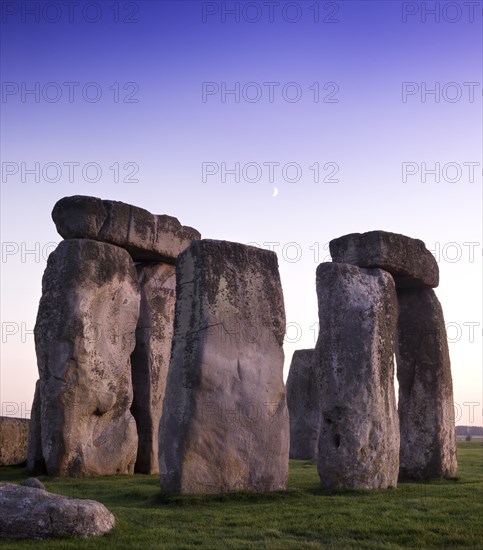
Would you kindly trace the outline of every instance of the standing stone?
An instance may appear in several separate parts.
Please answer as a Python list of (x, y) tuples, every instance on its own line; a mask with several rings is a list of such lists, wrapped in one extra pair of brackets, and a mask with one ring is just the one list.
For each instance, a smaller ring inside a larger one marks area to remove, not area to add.
[(255, 492), (285, 490), (288, 476), (289, 428), (283, 379), (283, 341), (285, 330), (284, 306), (276, 253), (232, 242), (202, 240), (193, 242), (178, 258), (174, 336), (160, 431), (159, 466), (162, 490), (186, 493), (249, 491)]
[(295, 350), (292, 360), (286, 385), (287, 401), (290, 423), (290, 458), (308, 460), (316, 458), (320, 419), (320, 397), (316, 382), (314, 366), (314, 349)]
[(20, 418), (8, 417), (0, 416), (0, 466), (10, 466), (22, 464), (27, 460), (27, 449), (29, 426), (29, 420)]
[(441, 305), (433, 290), (429, 288), (398, 290), (399, 312), (398, 333), (396, 350), (397, 374), (399, 385), (399, 400), (398, 404), (401, 440), (400, 453), (400, 478), (425, 479), (457, 476), (456, 440), (454, 423), (453, 394), (451, 370), (446, 331)]
[(135, 261), (150, 261), (170, 263), (174, 264), (179, 253), (183, 251), (195, 239), (201, 239), (198, 231), (190, 227), (181, 225), (177, 218), (165, 215), (155, 215), (142, 208), (118, 201), (106, 200), (88, 196), (76, 195), (60, 199), (55, 205), (52, 212), (52, 217), (58, 232), (65, 239), (91, 239), (116, 245), (126, 249)]
[(348, 263), (367, 268), (380, 268), (390, 272), (395, 281), (397, 288), (419, 287), (424, 286), (437, 287), (439, 283), (439, 268), (434, 257), (421, 240), (408, 237), (404, 235), (383, 231), (371, 231), (362, 234), (358, 233), (349, 234), (333, 240), (329, 243), (331, 256), (334, 262)]
[(158, 439), (159, 423), (162, 412), (172, 342), (174, 318), (176, 275), (175, 266), (161, 263), (137, 264), (138, 280), (141, 291), (141, 301), (139, 321), (136, 330), (136, 346), (131, 357), (133, 389), (133, 402), (131, 411), (136, 421), (139, 441), (135, 471), (148, 474), (158, 473)]
[(381, 269), (365, 269), (342, 263), (321, 263), (317, 269), (317, 288), (320, 330), (316, 348), (315, 365), (321, 398), (321, 422), (318, 446), (318, 470), (322, 487), (335, 489), (372, 488), (386, 488), (397, 484), (399, 464), (399, 430), (394, 391), (394, 366), (393, 362), (397, 317), (397, 299), (393, 277)]
[(41, 414), (40, 379), (36, 383), (29, 427), (28, 445), (27, 454), (27, 469), (31, 472), (38, 475), (47, 473), (46, 468), (45, 461), (43, 457), (41, 431)]
[(115, 246), (84, 239), (74, 239), (61, 242), (56, 250), (50, 254), (42, 283), (42, 294), (34, 333), (40, 380), (42, 450), (49, 476), (91, 476), (133, 472), (137, 449), (137, 435), (135, 423), (130, 411), (132, 392), (130, 356), (135, 344), (134, 335), (139, 313), (140, 294), (134, 265), (127, 251)]

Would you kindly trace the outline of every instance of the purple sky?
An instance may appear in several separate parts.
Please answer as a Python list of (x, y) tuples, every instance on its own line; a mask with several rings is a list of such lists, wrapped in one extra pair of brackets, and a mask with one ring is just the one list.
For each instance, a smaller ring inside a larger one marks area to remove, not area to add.
[(383, 229), (423, 239), (440, 264), (441, 284), (436, 291), (445, 311), (453, 370), (457, 422), (481, 424), (482, 404), (481, 214), (482, 134), (482, 2), (340, 1), (336, 2), (163, 2), (67, 2), (3, 1), (1, 17), (1, 239), (2, 243), (1, 304), (2, 334), (0, 392), (3, 414), (30, 409), (37, 372), (32, 334), (46, 256), (60, 239), (49, 216), (54, 203), (64, 195), (85, 194), (120, 200), (174, 216), (200, 230), (203, 237), (258, 244), (278, 252), (288, 320), (285, 377), (294, 350), (314, 346), (316, 315), (315, 268), (328, 257), (327, 241), (349, 232)]

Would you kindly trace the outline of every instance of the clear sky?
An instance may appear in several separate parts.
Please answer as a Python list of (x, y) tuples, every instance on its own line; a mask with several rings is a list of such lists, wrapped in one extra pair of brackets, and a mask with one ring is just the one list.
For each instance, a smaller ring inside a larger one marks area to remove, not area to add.
[(315, 268), (328, 258), (328, 241), (347, 233), (383, 229), (422, 239), (438, 260), (441, 282), (436, 291), (445, 312), (452, 363), (457, 424), (482, 424), (482, 198), (482, 2), (316, 1), (203, 2), (199, 1), (80, 1), (2, 1), (1, 6), (1, 242), (1, 414), (28, 415), (37, 376), (33, 331), (47, 255), (60, 240), (50, 216), (54, 203), (64, 195), (83, 194), (133, 203), (156, 213), (177, 216), (183, 224), (195, 226), (205, 238), (224, 239), (274, 248), (278, 254), (288, 320), (285, 378), (293, 350), (315, 346), (317, 314)]

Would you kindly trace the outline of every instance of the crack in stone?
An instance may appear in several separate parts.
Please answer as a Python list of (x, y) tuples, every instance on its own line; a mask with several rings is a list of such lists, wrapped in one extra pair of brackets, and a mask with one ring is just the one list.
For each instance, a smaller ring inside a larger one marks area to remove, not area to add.
[(132, 223), (132, 205), (129, 205), (129, 211), (127, 229), (126, 240), (129, 244), (130, 240), (130, 236)]
[(107, 230), (106, 227), (109, 225), (111, 217), (111, 209), (107, 206), (106, 205), (106, 201), (102, 201), (102, 204), (106, 214), (101, 226), (97, 233), (97, 237), (99, 238), (104, 235)]

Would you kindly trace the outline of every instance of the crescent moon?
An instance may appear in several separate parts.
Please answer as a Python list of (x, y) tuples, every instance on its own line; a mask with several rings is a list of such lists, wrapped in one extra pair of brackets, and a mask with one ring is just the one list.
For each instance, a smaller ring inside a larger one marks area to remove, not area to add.
[(278, 195), (279, 191), (277, 187), (274, 187), (273, 190), (272, 197), (276, 197)]

